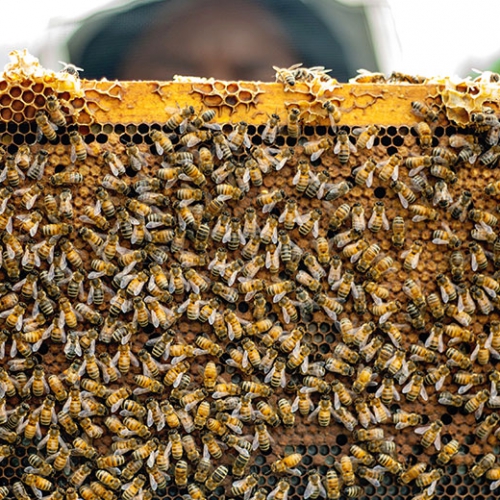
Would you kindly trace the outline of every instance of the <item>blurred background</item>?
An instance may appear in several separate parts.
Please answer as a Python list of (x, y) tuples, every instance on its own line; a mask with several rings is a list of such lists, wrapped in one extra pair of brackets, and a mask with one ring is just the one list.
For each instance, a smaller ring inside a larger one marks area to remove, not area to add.
[(222, 79), (274, 79), (272, 65), (286, 66), (302, 61), (305, 66), (322, 65), (332, 69), (331, 75), (341, 81), (354, 77), (358, 68), (390, 74), (393, 70), (426, 76), (471, 74), (471, 68), (499, 70), (500, 48), (496, 25), (500, 9), (499, 0), (481, 0), (473, 4), (470, 0), (137, 0), (87, 0), (80, 2), (61, 0), (45, 0), (41, 2), (19, 0), (2, 4), (2, 29), (0, 33), (0, 67), (7, 63), (10, 50), (26, 48), (47, 67), (56, 70), (62, 68), (58, 61), (71, 62), (85, 69), (81, 77), (116, 79), (171, 79), (174, 74), (214, 77)]

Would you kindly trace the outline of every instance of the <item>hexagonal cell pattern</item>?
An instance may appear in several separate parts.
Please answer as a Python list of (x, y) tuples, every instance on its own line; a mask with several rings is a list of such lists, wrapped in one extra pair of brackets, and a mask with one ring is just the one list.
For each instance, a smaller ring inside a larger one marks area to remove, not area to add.
[[(498, 372), (496, 368), (500, 338), (497, 296), (499, 285), (495, 168), (497, 163), (498, 122), (489, 111), (463, 129), (449, 123), (437, 97), (415, 105), (416, 113), (405, 126), (331, 127), (315, 124), (301, 103), (276, 103), (289, 111), (289, 121), (221, 123), (207, 109), (258, 102), (259, 89), (249, 82), (193, 84), (192, 92), (201, 95), (207, 110), (178, 109), (166, 122), (122, 123), (80, 121), (80, 114), (99, 105), (99, 93), (82, 98), (25, 80), (16, 83), (0, 82), (0, 127), (2, 154), (0, 222), (2, 251), (0, 311), (2, 367), (0, 371), (1, 487), (47, 495), (56, 488), (75, 488), (83, 498), (201, 498), (239, 497), (258, 498), (368, 498), (372, 499), (489, 498), (497, 492)], [(322, 114), (323, 96), (315, 105)], [(290, 109), (299, 109), (294, 123)]]

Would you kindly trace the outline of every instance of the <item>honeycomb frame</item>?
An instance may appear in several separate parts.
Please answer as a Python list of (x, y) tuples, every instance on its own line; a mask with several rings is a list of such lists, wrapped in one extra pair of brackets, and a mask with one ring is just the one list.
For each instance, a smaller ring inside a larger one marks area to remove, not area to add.
[[(261, 229), (269, 213), (281, 216), (288, 198), (296, 198), (299, 213), (304, 214), (319, 208), (323, 208), (323, 217), (320, 221), (320, 234), (330, 240), (331, 255), (340, 254), (344, 269), (352, 269), (355, 274), (355, 283), (359, 285), (365, 281), (365, 277), (336, 244), (335, 236), (352, 228), (352, 221), (350, 216), (335, 230), (330, 229), (332, 213), (344, 203), (349, 204), (351, 212), (355, 203), (361, 203), (367, 222), (377, 201), (384, 201), (387, 219), (392, 223), (396, 215), (403, 214), (406, 225), (406, 238), (403, 248), (395, 247), (391, 239), (392, 229), (375, 232), (366, 227), (362, 233), (369, 243), (379, 245), (381, 256), (392, 255), (394, 268), (381, 276), (379, 283), (390, 289), (390, 299), (401, 304), (389, 321), (409, 324), (409, 328), (403, 329), (401, 346), (406, 348), (408, 357), (417, 355), (409, 350), (412, 345), (421, 345), (428, 339), (431, 328), (437, 321), (430, 312), (430, 306), (423, 312), (426, 326), (422, 331), (413, 326), (406, 315), (406, 307), (412, 302), (403, 289), (403, 282), (409, 277), (417, 280), (427, 298), (432, 293), (443, 294), (435, 280), (439, 272), (451, 277), (449, 258), (454, 248), (433, 243), (435, 231), (443, 229), (441, 222), (446, 221), (455, 235), (462, 241), (460, 248), (464, 253), (466, 261), (464, 276), (460, 282), (472, 286), (475, 273), (470, 267), (470, 253), (465, 242), (469, 243), (474, 230), (478, 231), (482, 228), (488, 241), (478, 240), (487, 252), (485, 269), (481, 271), (496, 280), (495, 270), (500, 262), (496, 257), (495, 239), (491, 236), (497, 224), (490, 216), (494, 217), (492, 203), (496, 200), (495, 169), (498, 156), (489, 136), (498, 125), (495, 113), (497, 109), (497, 83), (488, 73), (475, 81), (454, 82), (449, 79), (433, 80), (419, 84), (409, 83), (403, 79), (363, 82), (366, 76), (354, 83), (342, 84), (330, 79), (315, 78), (311, 81), (297, 81), (293, 86), (286, 83), (224, 82), (200, 79), (179, 79), (173, 82), (98, 82), (81, 80), (70, 69), (57, 73), (44, 71), (33, 62), (25, 66), (19, 64), (13, 68), (7, 68), (0, 83), (0, 141), (4, 148), (3, 164), (11, 154), (20, 169), (6, 170), (3, 186), (11, 186), (13, 193), (8, 197), (17, 214), (32, 214), (32, 208), (43, 213), (43, 220), (32, 236), (38, 243), (50, 236), (52, 229), (42, 229), (53, 222), (43, 199), (47, 190), (60, 201), (62, 191), (69, 188), (73, 193), (72, 205), (74, 213), (72, 218), (66, 218), (60, 212), (54, 216), (56, 223), (74, 225), (74, 230), (67, 236), (81, 256), (87, 273), (97, 270), (89, 265), (91, 260), (102, 254), (80, 237), (79, 230), (83, 227), (94, 229), (98, 232), (108, 231), (116, 221), (116, 215), (109, 217), (108, 225), (97, 229), (90, 220), (80, 218), (87, 206), (94, 207), (95, 186), (103, 186), (103, 177), (113, 172), (100, 154), (104, 151), (114, 152), (126, 165), (130, 144), (138, 148), (139, 167), (131, 161), (117, 178), (127, 183), (128, 192), (108, 188), (115, 205), (125, 207), (140, 220), (141, 213), (132, 211), (126, 200), (135, 200), (142, 194), (133, 183), (146, 179), (158, 179), (158, 172), (168, 158), (162, 158), (150, 133), (154, 130), (161, 131), (171, 139), (172, 152), (197, 151), (202, 144), (212, 149), (216, 169), (224, 163), (217, 157), (212, 138), (202, 140), (191, 146), (182, 144), (182, 138), (185, 134), (178, 126), (171, 128), (166, 125), (176, 113), (190, 106), (194, 108), (196, 115), (206, 110), (216, 111), (212, 123), (220, 123), (222, 133), (227, 141), (243, 120), (252, 148), (268, 147), (261, 139), (271, 114), (279, 115), (280, 126), (276, 139), (268, 146), (280, 149), (295, 148), (295, 156), (281, 165), (262, 172), (262, 185), (256, 184), (252, 176), (248, 182), (248, 192), (240, 199), (238, 193), (225, 202), (232, 215), (243, 218), (247, 207), (252, 206), (257, 210)], [(398, 384), (401, 400), (389, 404), (390, 421), (368, 424), (368, 428), (383, 428), (386, 438), (393, 438), (396, 448), (394, 458), (404, 469), (422, 461), (427, 464), (427, 472), (438, 468), (436, 461), (438, 454), (434, 444), (424, 447), (412, 426), (397, 431), (392, 420), (394, 413), (400, 409), (422, 415), (421, 425), (428, 425), (439, 418), (444, 424), (442, 435), (443, 445), (456, 438), (459, 442), (459, 453), (443, 467), (443, 474), (435, 486), (435, 493), (426, 493), (426, 487), (398, 483), (397, 474), (384, 473), (377, 487), (356, 474), (362, 465), (354, 461), (355, 480), (353, 486), (360, 486), (360, 490), (353, 488), (350, 494), (340, 468), (336, 468), (342, 458), (350, 456), (350, 445), (368, 446), (333, 416), (325, 431), (315, 421), (296, 413), (294, 426), (289, 428), (280, 425), (276, 430), (269, 425), (269, 431), (275, 440), (269, 451), (254, 450), (243, 475), (257, 474), (257, 484), (249, 498), (258, 495), (256, 488), (264, 487), (267, 499), (279, 494), (275, 489), (284, 477), (289, 482), (288, 499), (303, 498), (308, 485), (310, 471), (317, 470), (323, 479), (330, 469), (339, 475), (342, 486), (339, 493), (341, 497), (352, 495), (375, 499), (431, 498), (435, 494), (436, 498), (493, 498), (499, 489), (489, 489), (494, 476), (486, 478), (484, 474), (476, 478), (470, 475), (474, 465), (489, 453), (498, 454), (499, 449), (494, 427), (483, 440), (475, 435), (476, 429), (490, 416), (496, 414), (494, 397), (489, 399), (482, 416), (477, 420), (471, 410), (438, 404), (439, 394), (446, 390), (456, 394), (460, 386), (453, 377), (461, 368), (450, 363), (445, 350), (431, 349), (432, 361), (417, 360), (418, 366), (427, 375), (435, 366), (448, 365), (452, 373), (446, 376), (443, 388), (435, 389), (432, 384), (426, 384), (430, 402), (424, 405), (418, 396), (416, 401), (408, 401), (400, 389), (406, 384)], [(412, 222), (410, 212), (402, 206), (397, 195), (390, 186), (391, 180), (378, 178), (388, 159), (401, 155), (399, 180), (411, 185), (410, 167), (404, 163), (427, 153), (437, 158), (441, 155), (432, 152), (436, 147), (445, 148), (461, 158), (450, 165), (436, 161), (435, 165), (445, 164), (446, 171), (425, 174), (433, 187), (444, 178), (454, 180), (448, 185), (454, 202), (443, 201), (443, 206), (427, 201), (412, 189), (416, 199), (409, 204), (421, 204), (438, 212), (437, 220)], [(153, 350), (145, 343), (170, 328), (174, 328), (176, 342), (193, 345), (197, 336), (203, 335), (224, 347), (224, 354), (220, 357), (200, 353), (191, 360), (189, 371), (191, 379), (187, 387), (191, 391), (204, 386), (203, 378), (199, 373), (208, 360), (216, 361), (221, 377), (227, 382), (239, 384), (243, 381), (250, 382), (255, 379), (245, 370), (247, 365), (236, 368), (227, 364), (227, 347), (242, 347), (241, 339), (219, 338), (210, 323), (187, 319), (182, 313), (166, 328), (154, 327), (150, 314), (147, 324), (132, 334), (130, 345), (132, 352), (136, 354), (146, 346), (149, 353)], [(311, 345), (311, 362), (341, 360), (333, 349), (340, 344), (346, 343), (355, 351), (361, 347), (340, 332), (338, 325), (320, 306), (311, 314), (294, 305), (298, 317), (287, 324), (281, 306), (272, 301), (273, 293), (264, 292), (266, 298), (266, 316), (273, 324), (280, 321), (288, 333), (294, 326), (304, 330), (304, 345)], [(44, 447), (37, 451), (38, 438), (26, 439), (24, 428), (19, 430), (21, 442), (15, 446), (15, 451), (0, 462), (0, 486), (7, 486), (12, 489), (16, 481), (23, 481), (29, 495), (31, 491), (23, 475), (29, 465), (28, 455), (48, 456)], [(28, 353), (37, 342), (24, 341), (29, 345), (25, 355), (17, 355), (15, 359), (33, 358), (44, 367), (45, 375), (62, 373), (79, 355), (65, 353), (56, 338), (49, 335), (32, 355)], [(13, 335), (18, 329), (10, 313), (2, 316), (5, 353), (1, 363), (10, 378), (16, 377), (16, 387), (13, 396), (8, 396), (6, 408), (13, 411), (24, 400), (30, 405), (30, 415), (47, 398), (44, 390), (40, 396), (21, 397), (17, 387), (22, 388), (23, 378), (8, 365)], [(77, 486), (82, 497), (86, 494), (93, 498), (85, 487), (96, 479), (95, 473), (98, 468), (93, 461), (73, 453), (70, 473), (60, 471), (47, 477), (51, 485), (61, 487)], [(468, 359), (478, 344), (478, 335), (484, 334), (491, 339), (491, 325), (499, 320), (497, 303), (487, 298), (493, 310), (483, 314), (479, 301), (470, 324), (471, 337), (451, 344)], [(206, 204), (215, 197), (217, 185), (208, 169), (206, 183), (189, 177), (161, 189), (171, 202), (167, 207), (151, 204), (159, 209), (152, 213), (170, 213), (174, 218), (180, 215), (171, 206), (180, 186), (205, 190), (205, 197), (186, 205), (190, 211), (192, 207)], [(296, 174), (299, 160), (305, 160), (316, 174), (326, 169), (331, 177), (328, 188), (333, 199), (329, 200), (297, 190)], [(362, 313), (356, 312), (351, 293), (348, 289), (346, 302), (339, 302), (342, 310), (338, 315), (339, 320), (350, 318), (356, 327), (374, 321), (378, 324), (370, 339), (380, 336), (394, 351), (399, 345), (380, 328), (380, 314), (371, 313), (374, 302), (368, 297), (368, 308)], [(2, 299), (12, 293), (17, 294), (19, 302), (28, 302), (21, 330), (25, 334), (25, 325), (32, 314), (35, 301), (24, 288), (16, 285), (30, 273), (21, 268), (18, 274), (9, 275), (8, 265), (9, 259), (20, 264), (21, 256), (9, 257), (9, 249), (3, 258), (2, 281), (14, 285), (14, 291), (6, 290), (0, 300), (3, 311), (8, 310)], [(35, 119), (37, 111), (47, 112), (46, 104), (48, 96), (54, 96), (61, 103), (65, 124), (55, 131), (55, 140), (48, 140), (45, 134), (41, 135)], [(455, 219), (448, 209), (466, 189), (472, 191), (473, 209), (487, 214), (483, 226), (475, 227), (474, 221)], [(469, 395), (491, 388), (496, 384), (489, 380), (498, 368), (496, 358), (481, 352), (489, 360), (484, 364), (474, 361), (471, 370), (483, 377), (479, 383), (465, 392), (465, 404)], [(194, 210), (194, 222), (187, 222), (187, 237), (183, 251), (169, 253), (169, 258), (163, 268), (170, 273), (171, 265), (183, 252), (196, 252), (198, 226), (203, 223), (201, 210)], [(163, 489), (151, 493), (147, 479), (144, 486), (144, 495), (154, 498), (182, 498), (188, 490), (175, 484), (174, 464), (179, 461), (172, 458), (168, 473), (172, 478)], [(299, 388), (294, 384), (304, 383), (304, 375), (296, 369), (286, 371), (287, 387), (278, 387), (270, 400), (274, 407), (282, 396), (293, 402)], [(285, 262), (279, 263), (277, 272), (271, 272), (264, 267), (258, 272), (267, 285), (296, 276), (297, 271), (310, 271), (301, 259), (298, 268), (288, 273)], [(271, 465), (291, 453), (301, 453), (299, 476), (271, 471)], [(253, 306), (251, 300), (237, 299), (235, 304), (220, 296), (222, 310), (234, 311), (244, 321), (252, 321)], [(301, 234), (295, 221), (287, 233), (297, 245), (319, 257), (311, 233)], [(104, 423), (105, 417), (93, 416), (91, 421), (105, 429), (103, 437), (92, 441), (100, 457), (110, 454), (111, 433)], [(115, 391), (124, 384), (132, 388), (138, 388), (136, 376), (142, 374), (143, 368), (133, 366), (122, 373), (122, 378), (106, 386), (107, 391)], [(43, 175), (39, 178), (16, 179), (14, 172), (28, 174), (38, 153), (43, 149), (49, 152)], [(358, 151), (349, 153), (347, 161), (342, 162), (333, 150), (339, 131), (345, 131), (352, 145), (357, 145)], [(415, 268), (405, 269), (401, 251), (410, 249), (415, 241), (423, 241), (425, 247)], [(327, 394), (331, 391), (331, 382), (336, 378), (351, 387), (359, 362), (343, 365), (350, 375), (327, 372), (324, 378), (328, 383)], [(231, 483), (242, 476), (233, 477), (231, 470), (222, 485), (212, 493), (199, 483), (207, 498), (218, 498), (223, 494), (229, 497), (243, 496), (231, 491)], [(372, 188), (362, 183), (354, 169), (363, 165), (371, 157), (377, 164)], [(37, 181), (44, 185), (44, 192), (28, 210), (23, 194), (14, 190), (35, 185)], [(378, 125), (372, 148), (362, 148), (356, 127), (368, 127)], [(112, 356), (118, 352), (119, 341), (104, 339), (101, 331), (95, 348), (97, 354), (109, 351)], [(328, 137), (332, 144), (313, 161), (306, 152), (309, 144)], [(287, 125), (289, 114), (293, 108), (299, 109), (301, 133), (295, 138), (291, 137)], [(29, 226), (24, 226), (24, 220), (13, 217), (13, 232), (24, 246), (28, 242)], [(163, 387), (158, 397), (153, 393), (139, 394), (129, 398), (144, 403), (151, 395), (161, 401), (171, 398), (177, 408), (171, 388)], [(374, 386), (368, 385), (360, 392), (368, 401), (380, 387), (388, 369), (386, 364), (381, 369)], [(340, 110), (340, 118), (334, 131), (323, 106), (324, 102), (333, 102)], [(87, 331), (93, 328), (101, 328), (100, 320), (90, 314), (85, 320), (77, 320), (77, 330)], [(258, 201), (268, 193), (285, 190), (285, 197), (263, 211), (266, 203)], [(122, 226), (118, 226), (120, 241), (129, 250), (143, 250), (148, 242), (131, 243), (130, 237), (124, 237)], [(236, 147), (231, 154), (231, 160), (242, 166), (243, 161), (252, 157), (248, 149)], [(183, 292), (176, 295), (172, 289), (172, 302), (164, 303), (171, 311), (185, 303), (189, 293)], [(425, 146), (417, 131), (418, 123), (428, 123), (431, 128), (430, 144)], [(438, 115), (435, 120), (415, 113), (414, 102), (423, 103)], [(256, 341), (261, 357), (267, 350), (262, 343), (266, 330), (254, 336), (247, 334), (243, 323), (244, 337)], [(80, 481), (74, 478), (74, 471), (86, 463), (91, 464), (92, 472)], [(204, 268), (207, 262), (199, 268), (197, 264), (194, 268), (212, 282), (228, 283)], [(195, 430), (190, 434), (181, 426), (181, 435), (193, 435), (200, 453), (202, 449), (201, 437), (207, 430)], [(154, 260), (149, 256), (144, 262), (140, 262), (126, 274), (147, 271)], [(215, 246), (228, 246), (214, 240), (210, 235), (207, 249), (210, 262), (215, 257)], [(228, 261), (232, 262), (241, 255), (243, 245), (236, 241), (234, 250), (228, 250)], [(212, 459), (215, 464), (229, 464), (238, 454), (231, 450), (219, 460)], [(323, 293), (335, 298), (335, 290), (326, 281), (326, 277), (320, 277)], [(83, 182), (75, 175), (61, 186), (54, 179), (68, 172), (83, 176)], [(102, 276), (104, 283), (115, 291), (119, 288), (128, 291), (128, 284), (117, 286), (110, 277)], [(102, 318), (110, 317), (106, 301), (95, 308)], [(165, 429), (156, 433), (153, 426), (148, 431), (168, 443), (168, 433)], [(244, 425), (243, 435), (255, 433), (255, 421)], [(76, 130), (82, 141), (73, 149), (70, 134)], [(347, 193), (337, 191), (333, 184), (350, 182)], [(68, 293), (70, 273), (60, 284), (63, 295)], [(53, 312), (46, 315), (46, 322), (59, 318), (56, 301)], [(69, 445), (74, 437), (64, 427), (60, 433)], [(237, 177), (231, 172), (223, 180), (229, 179), (229, 184), (238, 188)], [(30, 156), (27, 166), (23, 166), (23, 146), (29, 148)], [(218, 214), (207, 220), (211, 235), (218, 218)], [(71, 300), (86, 303), (90, 286), (88, 280), (84, 280), (85, 300)], [(28, 380), (33, 376), (34, 366), (21, 370)], [(82, 416), (74, 416), (79, 434), (84, 432), (81, 424)], [(188, 463), (190, 479), (194, 473), (196, 463), (184, 458)], [(133, 312), (128, 310), (119, 321), (130, 322)], [(42, 260), (38, 270), (49, 270), (51, 263)], [(322, 395), (312, 391), (315, 408), (319, 403)], [(263, 382), (265, 375), (255, 367), (258, 382)], [(444, 315), (438, 319), (448, 325), (454, 320)], [(215, 403), (218, 399), (211, 394), (201, 399)], [(110, 392), (104, 397), (94, 396), (98, 402), (105, 403)], [(274, 339), (274, 345), (279, 351), (283, 340)], [(486, 164), (485, 154), (491, 151), (494, 157)], [(275, 248), (269, 245), (260, 251), (273, 253)], [(215, 295), (208, 289), (205, 294), (203, 298), (211, 298)], [(68, 256), (70, 272), (77, 270)], [(49, 427), (42, 426), (42, 436), (46, 437)], [(158, 381), (163, 380), (165, 368), (161, 368)], [(195, 130), (210, 131), (214, 129), (202, 126)], [(373, 360), (361, 362), (373, 366), (378, 355)], [(137, 295), (143, 297), (149, 293), (141, 289)], [(140, 472), (147, 478), (147, 468), (143, 466)], [(48, 292), (49, 286), (39, 284), (39, 288)], [(79, 378), (91, 378), (89, 373), (85, 372)], [(352, 402), (347, 408), (356, 415)], [(63, 403), (56, 401), (56, 409), (60, 410)], [(292, 356), (289, 352), (280, 351), (280, 355)], [(444, 334), (445, 341), (453, 340), (449, 335)], [(115, 495), (127, 497), (117, 489)], [(492, 470), (499, 469), (495, 459)], [(467, 321), (461, 315), (455, 321)], [(66, 381), (65, 386), (69, 392), (71, 384)], [(131, 450), (123, 467), (130, 461)], [(119, 413), (113, 412), (114, 416), (123, 420)], [(195, 155), (193, 162), (197, 165), (199, 158)], [(118, 263), (119, 255), (110, 260)], [(171, 239), (160, 244), (171, 245)], [(464, 141), (457, 145), (457, 136)], [(470, 178), (475, 179), (475, 185), (471, 186)], [(107, 290), (106, 295), (108, 301), (112, 298)], [(256, 397), (255, 402), (267, 399)], [(483, 191), (491, 183), (490, 191)], [(38, 479), (42, 489), (46, 485)], [(298, 301), (293, 291), (289, 294)], [(69, 333), (74, 328), (65, 326)], [(363, 427), (356, 425), (355, 432)], [(181, 119), (176, 121), (176, 125), (181, 125)], [(63, 240), (57, 239), (56, 247)], [(2, 382), (2, 390), (8, 391)], [(135, 296), (131, 289), (129, 296)], [(450, 299), (453, 304), (458, 299)], [(5, 246), (10, 246), (2, 239)]]

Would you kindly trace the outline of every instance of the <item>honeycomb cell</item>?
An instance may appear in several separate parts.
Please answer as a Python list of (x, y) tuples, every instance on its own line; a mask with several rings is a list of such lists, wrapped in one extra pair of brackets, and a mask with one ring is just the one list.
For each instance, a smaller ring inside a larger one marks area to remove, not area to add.
[(46, 101), (43, 95), (36, 95), (34, 102), (35, 106), (38, 108), (44, 108), (45, 106)]
[(392, 143), (392, 141), (390, 137), (388, 136), (383, 136), (380, 140), (380, 142), (382, 145), (387, 147), (391, 145)]
[(19, 87), (14, 86), (9, 89), (9, 95), (15, 99), (19, 98), (22, 94), (22, 89)]
[[(211, 107), (218, 107), (222, 105), (225, 102), (223, 97), (220, 95), (218, 95), (214, 94), (216, 95), (207, 95), (203, 97), (203, 101), (206, 106)], [(237, 102), (235, 98), (231, 96), (231, 101), (235, 103)]]
[(4, 108), (0, 110), (0, 115), (3, 121), (9, 121), (11, 120), (13, 115), (12, 111), (8, 108)]
[(0, 104), (3, 106), (7, 107), (11, 105), (12, 99), (9, 95), (5, 94), (0, 97)]
[(22, 101), (27, 104), (29, 104), (33, 102), (35, 98), (35, 94), (32, 91), (28, 90), (29, 91), (24, 91), (22, 95)]
[(36, 109), (32, 106), (26, 106), (24, 110), (24, 117), (30, 120), (34, 119), (36, 114)]
[(246, 90), (240, 90), (238, 93), (237, 98), (239, 102), (244, 103), (250, 103), (254, 102), (254, 95), (250, 92)]

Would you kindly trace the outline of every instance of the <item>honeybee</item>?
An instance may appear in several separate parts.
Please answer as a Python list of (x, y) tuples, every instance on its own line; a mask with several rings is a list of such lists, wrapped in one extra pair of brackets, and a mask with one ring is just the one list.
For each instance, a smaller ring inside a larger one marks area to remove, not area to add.
[[(324, 195), (325, 201), (333, 201), (338, 199), (342, 197), (348, 193), (353, 187), (352, 183), (348, 181), (342, 181), (335, 184), (328, 184), (328, 191)], [(322, 187), (319, 188), (317, 196), (319, 199), (323, 198), (323, 193), (324, 191)], [(307, 189), (305, 194), (308, 195)]]
[(285, 197), (285, 192), (281, 189), (277, 189), (271, 192), (264, 191), (262, 194), (258, 195), (256, 201), (258, 206), (262, 208), (262, 213), (267, 213), (271, 212), (276, 204), (282, 201)]
[[(484, 291), (484, 290), (476, 286), (472, 286), (470, 290), (473, 298), (476, 302), (479, 309), (481, 313), (485, 315), (489, 315), (493, 311), (494, 307), (492, 302), (488, 297)], [(488, 348), (487, 346), (485, 347), (483, 342), (482, 350), (478, 359), (480, 364), (487, 364), (489, 361), (489, 354), (485, 354), (490, 352), (496, 358), (496, 353)]]
[(421, 308), (425, 307), (426, 303), (426, 300), (420, 286), (411, 278), (407, 278), (403, 285), (403, 291), (408, 297), (414, 303), (416, 307)]
[(369, 188), (372, 186), (373, 182), (374, 173), (377, 167), (377, 163), (374, 159), (370, 157), (362, 166), (358, 167), (353, 170), (353, 174), (355, 175), (355, 183), (361, 186), (365, 185)]
[(496, 461), (496, 456), (492, 453), (488, 453), (481, 458), (477, 462), (471, 469), (469, 472), (469, 474), (472, 478), (477, 479), (487, 473), (494, 465)]
[(440, 289), (442, 299), (444, 303), (448, 303), (448, 301), (457, 299), (457, 292), (454, 286), (451, 281), (448, 277), (441, 273), (436, 276), (436, 280), (438, 285)]
[(301, 128), (299, 123), (300, 117), (300, 110), (297, 108), (291, 108), (287, 117), (287, 124), (286, 126), (287, 130), (287, 134), (292, 138), (298, 138), (301, 133)]
[(41, 138), (44, 136), (50, 141), (52, 142), (56, 140), (57, 136), (56, 132), (58, 129), (57, 125), (49, 121), (48, 117), (44, 111), (40, 110), (35, 114), (35, 119), (37, 126), (37, 142), (40, 142)]
[(165, 134), (159, 130), (152, 130), (149, 135), (154, 145), (157, 154), (161, 156), (165, 153), (169, 153), (173, 151), (173, 145), (169, 137)]
[(39, 450), (46, 446), (47, 454), (54, 454), (58, 451), (60, 446), (64, 448), (65, 444), (64, 441), (60, 435), (60, 429), (58, 425), (52, 424), (49, 428), (47, 435), (38, 443), (37, 448)]
[(432, 242), (435, 244), (439, 244), (446, 245), (451, 249), (457, 249), (461, 246), (462, 242), (455, 234), (453, 234), (451, 230), (447, 224), (442, 223), (443, 230), (435, 230), (433, 233), (433, 238)]
[(372, 380), (373, 374), (371, 367), (367, 366), (359, 369), (357, 376), (352, 385), (352, 390), (357, 394), (359, 394), (365, 390)]
[(266, 500), (286, 500), (288, 497), (288, 492), (290, 489), (290, 483), (285, 479), (281, 479), (278, 483), (275, 489), (273, 490), (267, 495)]
[(421, 101), (411, 101), (412, 112), (416, 115), (428, 121), (436, 121), (438, 117), (438, 113), (432, 109), (433, 108), (426, 103)]
[(391, 301), (386, 303), (378, 304), (373, 305), (371, 309), (373, 315), (379, 317), (379, 324), (383, 324), (389, 319), (391, 315), (398, 312), (401, 308), (400, 302), (396, 300), (397, 301)]
[[(432, 383), (436, 378), (431, 379), (426, 377), (424, 379), (424, 374), (420, 371), (416, 371), (412, 376), (408, 384), (404, 386), (402, 391), (406, 396), (407, 401), (414, 401), (420, 396), (424, 401), (428, 401), (428, 395), (424, 385), (424, 380), (428, 383)], [(444, 380), (446, 374), (442, 371), (441, 371), (435, 375), (438, 377), (438, 381)]]
[(294, 475), (300, 475), (302, 474), (301, 470), (297, 468), (297, 464), (298, 466), (302, 460), (302, 455), (299, 453), (292, 453), (282, 458), (278, 459), (271, 464), (271, 470), (275, 473), (288, 473)]
[(412, 245), (409, 250), (401, 253), (401, 258), (403, 258), (404, 262), (403, 266), (405, 270), (409, 271), (417, 268), (420, 256), (424, 248), (424, 242), (416, 240)]
[(469, 242), (469, 248), (471, 256), (471, 267), (474, 272), (478, 270), (483, 270), (487, 268), (488, 262), (484, 249), (480, 245), (475, 242)]
[(435, 190), (433, 201), (433, 205), (435, 206), (437, 205), (442, 208), (446, 208), (450, 206), (453, 202), (453, 198), (449, 192), (446, 182), (442, 181), (438, 181), (434, 186)]
[(139, 150), (138, 146), (132, 143), (128, 143), (125, 150), (126, 155), (128, 159), (128, 166), (133, 170), (137, 172), (141, 170), (143, 166), (147, 166), (147, 162), (146, 155)]
[(322, 154), (333, 146), (332, 141), (328, 138), (321, 139), (304, 143), (304, 154), (308, 155), (313, 162), (317, 160)]
[(477, 209), (473, 209), (468, 211), (468, 218), (473, 221), (479, 224), (484, 225), (490, 226), (491, 228), (495, 228), (498, 223), (498, 218), (492, 214), (488, 212), (481, 210)]
[(486, 389), (485, 389), (478, 392), (474, 395), (466, 402), (464, 407), (467, 413), (475, 412), (476, 420), (480, 418), (482, 414), (485, 403), (489, 400), (491, 393)]
[(18, 187), (21, 181), (25, 179), (25, 174), (17, 167), (14, 155), (7, 155), (5, 158), (5, 166), (0, 175), (0, 182), (7, 180), (10, 187)]
[(416, 201), (416, 196), (414, 192), (410, 188), (410, 187), (403, 182), (399, 180), (390, 182), (390, 187), (398, 196), (402, 206), (406, 209), (412, 204)]
[(496, 413), (492, 413), (486, 417), (484, 421), (479, 424), (474, 431), (475, 435), (481, 440), (486, 440), (500, 420), (500, 416)]
[(349, 162), (350, 153), (357, 153), (357, 147), (350, 142), (348, 133), (344, 130), (340, 130), (337, 135), (337, 142), (336, 142), (333, 150), (335, 154), (337, 154), (341, 164), (345, 164)]
[(86, 161), (87, 155), (88, 147), (80, 133), (76, 130), (69, 131), (69, 137), (71, 148), (70, 159), (73, 164), (76, 160), (82, 161)]
[(377, 460), (379, 463), (381, 465), (391, 473), (396, 475), (400, 474), (403, 470), (403, 464), (396, 459), (390, 455), (386, 453), (379, 453), (377, 456)]
[(433, 443), (438, 452), (441, 448), (441, 433), (444, 425), (443, 425), (442, 421), (438, 419), (427, 426), (415, 428), (415, 433), (422, 435), (421, 441), (421, 445), (425, 448), (430, 447)]
[(367, 272), (367, 276), (369, 280), (377, 281), (384, 275), (392, 270), (393, 259), (389, 256), (386, 256), (376, 262)]
[(119, 157), (115, 153), (108, 151), (104, 151), (102, 154), (102, 158), (105, 164), (105, 165), (109, 166), (113, 176), (118, 177), (125, 174), (126, 169)]
[(280, 119), (279, 114), (273, 113), (269, 118), (266, 124), (261, 137), (264, 142), (265, 143), (270, 145), (274, 143), (278, 132)]
[(297, 164), (297, 171), (292, 180), (292, 184), (296, 187), (297, 192), (301, 193), (305, 192), (313, 176), (310, 165), (307, 161), (303, 160), (299, 160)]
[(418, 462), (400, 474), (398, 481), (402, 484), (408, 484), (418, 478), (427, 468), (427, 464), (423, 462)]
[(417, 123), (414, 127), (415, 131), (419, 138), (420, 146), (423, 148), (428, 148), (432, 147), (433, 136), (432, 135), (432, 131), (428, 124), (424, 121)]
[(30, 148), (28, 145), (21, 145), (18, 149), (15, 158), (16, 165), (23, 170), (25, 170), (29, 168), (31, 162), (32, 156)]
[[(125, 500), (131, 500), (140, 494), (140, 492), (146, 482), (146, 478), (143, 474), (139, 474), (127, 485), (122, 485), (122, 498)], [(175, 476), (176, 481), (175, 481), (178, 486), (185, 486), (187, 482), (187, 477), (184, 481), (183, 477), (184, 473), (179, 470), (179, 463), (185, 464), (185, 461), (181, 461), (176, 464), (175, 472), (177, 473)], [(187, 476), (187, 463), (185, 472), (186, 476)]]
[(376, 202), (372, 215), (368, 223), (368, 227), (372, 232), (377, 233), (382, 227), (386, 230), (389, 230), (390, 228), (389, 222), (385, 213), (385, 207), (384, 203), (379, 201), (380, 202)]
[[(44, 177), (45, 168), (48, 162), (49, 158), (47, 150), (41, 149), (37, 154), (32, 164), (28, 169), (26, 174), (29, 179), (34, 180), (40, 180)], [(38, 189), (35, 183), (35, 191), (39, 190)], [(27, 209), (32, 208), (27, 206), (26, 206)]]
[(356, 128), (353, 130), (353, 134), (358, 136), (356, 144), (357, 149), (372, 149), (375, 141), (376, 137), (380, 131), (380, 127), (376, 125), (371, 125), (365, 128)]
[(453, 439), (443, 446), (436, 460), (437, 464), (443, 466), (447, 464), (459, 451), (459, 443), (457, 440)]
[(101, 182), (102, 187), (108, 190), (115, 191), (122, 195), (126, 195), (130, 192), (130, 188), (128, 183), (123, 180), (118, 178), (110, 174), (106, 174), (103, 178)]
[(402, 157), (397, 152), (387, 160), (381, 162), (376, 165), (379, 170), (378, 177), (381, 181), (385, 182), (392, 178), (393, 181), (397, 181), (399, 174), (399, 167), (402, 161)]
[(231, 149), (236, 150), (240, 149), (243, 146), (249, 149), (252, 145), (247, 133), (248, 125), (246, 121), (240, 121), (229, 135), (228, 138), (228, 142)]
[(205, 482), (205, 486), (209, 491), (213, 491), (224, 481), (227, 476), (228, 472), (229, 472), (227, 467), (223, 465), (220, 465), (212, 472)]

